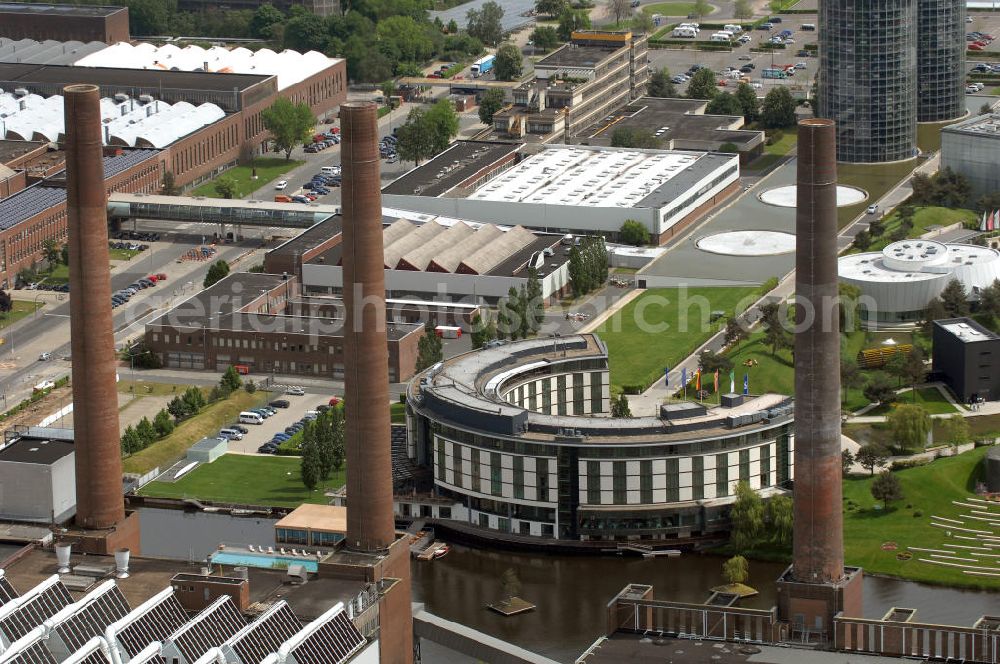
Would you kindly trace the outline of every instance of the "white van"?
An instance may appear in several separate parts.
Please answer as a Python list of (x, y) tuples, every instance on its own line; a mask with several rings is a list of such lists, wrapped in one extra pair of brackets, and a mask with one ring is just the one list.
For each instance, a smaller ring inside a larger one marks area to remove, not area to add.
[(324, 166), (320, 169), (322, 174), (327, 175), (341, 175), (341, 166)]
[(724, 24), (724, 30), (731, 33), (736, 34), (742, 32), (742, 26), (735, 24)]
[(682, 23), (677, 26), (680, 27), (686, 27), (694, 29), (696, 32), (700, 31), (700, 25), (701, 24), (688, 22), (689, 23)]
[(715, 42), (730, 42), (732, 37), (728, 33), (722, 32), (717, 32), (710, 36), (710, 41)]
[(263, 423), (263, 417), (257, 413), (244, 411), (239, 414), (239, 423), (254, 424), (259, 425)]
[(228, 440), (234, 440), (238, 441), (243, 439), (243, 435), (241, 432), (234, 429), (224, 428), (219, 431), (219, 436)]
[(677, 38), (694, 38), (697, 36), (695, 30), (689, 27), (676, 27), (672, 32), (672, 37)]

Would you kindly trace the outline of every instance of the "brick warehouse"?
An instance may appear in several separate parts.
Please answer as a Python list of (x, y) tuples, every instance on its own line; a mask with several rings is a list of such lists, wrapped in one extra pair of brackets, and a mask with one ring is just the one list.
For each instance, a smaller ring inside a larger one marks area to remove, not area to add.
[[(299, 302), (299, 282), (294, 276), (237, 272), (188, 299), (146, 324), (145, 345), (169, 368), (222, 370), (236, 364), (249, 366), (251, 376), (262, 373), (321, 375), (344, 378), (344, 340), (343, 317), (296, 315), (305, 310)], [(423, 326), (418, 323), (389, 322), (387, 326), (390, 382), (407, 381), (415, 372), (418, 342), (423, 333)]]
[(129, 16), (127, 7), (101, 6), (83, 6), (15, 3), (3, 2), (0, 6), (0, 36), (15, 39), (31, 39), (64, 41), (75, 40), (84, 42), (101, 41), (109, 44), (129, 40)]

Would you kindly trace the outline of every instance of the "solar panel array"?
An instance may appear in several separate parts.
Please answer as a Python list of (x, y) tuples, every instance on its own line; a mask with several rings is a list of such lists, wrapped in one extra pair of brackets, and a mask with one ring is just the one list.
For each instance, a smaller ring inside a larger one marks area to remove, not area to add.
[(327, 664), (345, 662), (352, 655), (361, 649), (365, 643), (365, 639), (354, 625), (345, 611), (341, 611), (313, 632), (291, 651), (296, 664)]
[(280, 601), (233, 637), (226, 644), (237, 656), (242, 663), (259, 663), (270, 654), (276, 652), (281, 645), (297, 633), (301, 628), (301, 624), (285, 601)]
[(81, 606), (56, 626), (55, 633), (63, 642), (68, 652), (73, 652), (84, 647), (89, 640), (95, 636), (102, 635), (108, 626), (126, 615), (129, 611), (128, 602), (118, 587), (111, 582), (101, 587), (97, 593), (93, 593), (77, 603)]
[(35, 184), (0, 201), (0, 230), (7, 230), (15, 225), (36, 215), (65, 200), (66, 196), (66, 190), (61, 188), (47, 187)]
[[(170, 587), (132, 611), (127, 600), (114, 581), (105, 582), (76, 602), (55, 574), (21, 596), (0, 572), (0, 630), (5, 641), (12, 644), (0, 655), (3, 664), (161, 664), (169, 659), (176, 664), (192, 664), (214, 648), (221, 648), (231, 664), (258, 664), (284, 647), (290, 650), (291, 664), (341, 664), (353, 658), (367, 643), (342, 606), (335, 607), (305, 627), (285, 601), (278, 601), (251, 623), (247, 623), (230, 597), (222, 597), (190, 619)], [(94, 637), (109, 633), (113, 635), (109, 644), (96, 647)]]
[(223, 596), (171, 635), (165, 645), (165, 649), (171, 645), (175, 647), (180, 655), (182, 664), (193, 664), (210, 649), (226, 642), (246, 626), (246, 622), (237, 609), (229, 596)]

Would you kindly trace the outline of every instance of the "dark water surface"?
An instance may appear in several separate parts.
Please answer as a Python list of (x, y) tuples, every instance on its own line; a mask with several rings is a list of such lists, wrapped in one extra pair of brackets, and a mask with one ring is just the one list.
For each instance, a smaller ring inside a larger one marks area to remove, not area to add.
[[(723, 558), (690, 554), (675, 558), (601, 557), (559, 556), (484, 550), (455, 545), (446, 557), (430, 562), (413, 562), (414, 600), (424, 602), (428, 610), (444, 618), (464, 624), (563, 662), (571, 662), (604, 631), (606, 603), (628, 583), (653, 584), (656, 598), (694, 602), (705, 600), (709, 587), (720, 584)], [(273, 519), (232, 517), (225, 515), (142, 508), (142, 550), (147, 555), (199, 560), (215, 549), (218, 542), (273, 544)], [(865, 617), (881, 617), (891, 606), (917, 608), (916, 621), (968, 625), (982, 615), (1000, 613), (1000, 581), (996, 593), (935, 587), (900, 580), (865, 577)], [(501, 595), (501, 577), (508, 567), (516, 570), (522, 585), (520, 596), (538, 606), (533, 612), (507, 619), (483, 608)], [(751, 561), (749, 584), (760, 589), (760, 595), (743, 601), (742, 606), (768, 609), (775, 603), (774, 581), (785, 567), (779, 564)]]

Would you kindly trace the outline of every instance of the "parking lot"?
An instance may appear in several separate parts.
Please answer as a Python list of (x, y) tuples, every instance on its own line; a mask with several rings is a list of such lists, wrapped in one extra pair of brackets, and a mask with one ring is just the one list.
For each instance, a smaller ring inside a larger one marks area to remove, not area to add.
[[(802, 24), (817, 24), (817, 19), (814, 14), (782, 16), (780, 23), (774, 23), (770, 30), (752, 30), (745, 33), (751, 37), (751, 41), (745, 44), (738, 44), (731, 52), (703, 51), (691, 49), (653, 49), (649, 50), (650, 68), (655, 70), (666, 67), (672, 76), (685, 73), (695, 64), (710, 67), (726, 85), (719, 86), (720, 90), (734, 89), (740, 81), (724, 78), (728, 67), (739, 69), (751, 63), (754, 69), (746, 74), (752, 82), (759, 83), (758, 95), (763, 96), (773, 85), (787, 85), (794, 94), (805, 95), (810, 87), (818, 65), (815, 51), (807, 51), (806, 45), (817, 43), (818, 31), (802, 31)], [(758, 47), (783, 30), (790, 30), (792, 42), (783, 49), (753, 53), (750, 47)], [(782, 68), (804, 62), (805, 67), (798, 69), (793, 77), (785, 79), (766, 79), (762, 77), (762, 69), (775, 67)], [(708, 42), (714, 29), (702, 29), (692, 42), (703, 41)], [(678, 92), (684, 94), (687, 82), (676, 85)]]
[(320, 394), (308, 393), (303, 396), (280, 395), (276, 394), (270, 400), (281, 399), (289, 401), (290, 408), (276, 408), (277, 413), (271, 417), (265, 419), (261, 425), (242, 424), (249, 432), (240, 441), (229, 440), (229, 451), (238, 453), (255, 454), (260, 446), (271, 440), (273, 436), (298, 421), (310, 410), (315, 410), (317, 406), (328, 404), (332, 394)]

